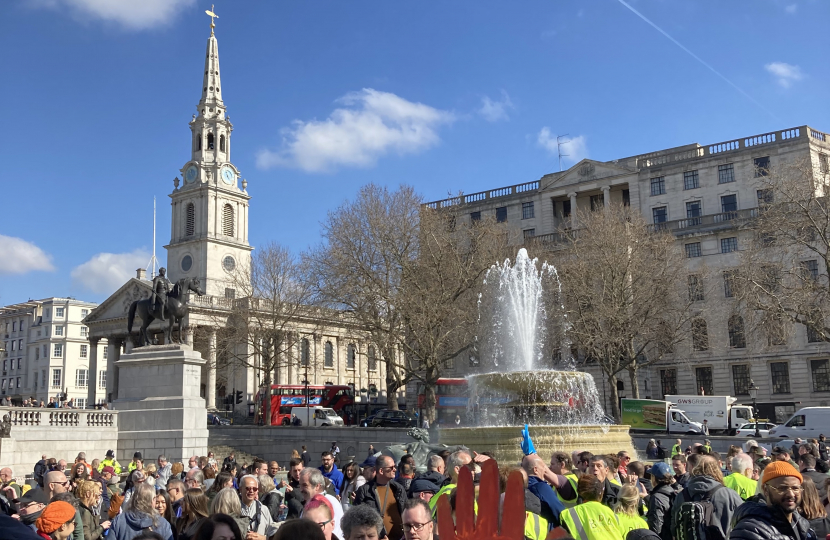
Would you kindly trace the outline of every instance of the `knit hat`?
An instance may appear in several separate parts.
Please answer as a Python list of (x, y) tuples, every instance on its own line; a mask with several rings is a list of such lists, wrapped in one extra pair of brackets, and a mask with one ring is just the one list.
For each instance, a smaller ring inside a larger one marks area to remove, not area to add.
[(114, 468), (110, 466), (106, 466), (101, 470), (101, 474), (105, 474), (107, 473), (111, 474), (115, 474), (115, 472)]
[(63, 501), (55, 501), (46, 506), (41, 515), (35, 522), (37, 529), (43, 533), (50, 534), (56, 531), (64, 524), (75, 519), (75, 508), (70, 504)]
[(763, 471), (762, 484), (763, 484), (775, 478), (789, 476), (796, 477), (801, 483), (803, 480), (802, 474), (787, 462), (781, 461), (775, 461), (766, 466)]

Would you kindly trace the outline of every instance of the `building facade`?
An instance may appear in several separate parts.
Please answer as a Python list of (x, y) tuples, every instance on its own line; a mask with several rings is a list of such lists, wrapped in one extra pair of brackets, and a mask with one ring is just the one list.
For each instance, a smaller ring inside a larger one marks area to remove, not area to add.
[[(774, 345), (737, 338), (735, 314), (728, 307), (734, 302), (729, 285), (729, 271), (740, 263), (740, 254), (748, 240), (740, 226), (751, 220), (770, 195), (759, 178), (775, 167), (810, 160), (816, 169), (826, 173), (830, 151), (830, 136), (808, 126), (793, 128), (706, 145), (692, 144), (604, 162), (586, 159), (561, 172), (549, 174), (536, 181), (499, 188), (429, 203), (433, 209), (461, 205), (468, 219), (476, 220), (489, 215), (506, 225), (512, 245), (541, 248), (559, 243), (562, 229), (579, 229), (576, 209), (586, 211), (606, 208), (613, 204), (627, 205), (639, 211), (654, 226), (673, 232), (687, 259), (690, 277), (705, 269), (708, 282), (693, 305), (708, 334), (706, 347), (687, 339), (670, 357), (640, 371), (640, 396), (660, 399), (669, 394), (731, 395), (748, 404), (750, 379), (759, 387), (758, 401), (775, 403), (776, 421), (802, 405), (830, 405), (830, 345), (811, 336), (801, 324), (786, 339)], [(629, 380), (618, 381), (620, 397), (631, 396)], [(455, 373), (464, 374), (474, 368), (458, 360)], [(593, 373), (603, 396), (604, 377)], [(807, 266), (817, 261), (804, 260)]]

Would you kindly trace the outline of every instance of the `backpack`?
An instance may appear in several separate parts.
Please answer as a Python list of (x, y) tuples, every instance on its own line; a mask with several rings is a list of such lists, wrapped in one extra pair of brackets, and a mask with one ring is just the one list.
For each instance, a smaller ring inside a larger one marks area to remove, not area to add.
[(657, 446), (657, 459), (661, 459), (661, 460), (666, 458), (666, 453), (665, 449), (661, 446)]
[(712, 502), (713, 495), (721, 488), (726, 489), (724, 485), (719, 485), (707, 493), (693, 497), (687, 488), (683, 488), (684, 501), (681, 505), (678, 514), (676, 536), (677, 540), (727, 540), (715, 523), (714, 512), (714, 506)]

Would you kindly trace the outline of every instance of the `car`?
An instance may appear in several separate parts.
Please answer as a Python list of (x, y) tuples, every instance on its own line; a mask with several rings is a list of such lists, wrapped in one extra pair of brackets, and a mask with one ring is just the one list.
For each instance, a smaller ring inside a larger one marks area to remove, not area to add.
[[(755, 423), (747, 423), (740, 426), (736, 432), (736, 436), (747, 437), (756, 437), (756, 427)], [(769, 437), (769, 430), (777, 426), (772, 423), (758, 422), (758, 430), (760, 437), (764, 438)]]
[(405, 411), (384, 409), (377, 412), (375, 416), (372, 420), (370, 426), (375, 427), (411, 427), (415, 425), (415, 420), (408, 415)]
[(370, 427), (372, 424), (372, 422), (376, 416), (376, 415), (373, 414), (360, 421), (360, 426), (363, 427)]
[(207, 425), (230, 425), (230, 420), (213, 413), (207, 413)]

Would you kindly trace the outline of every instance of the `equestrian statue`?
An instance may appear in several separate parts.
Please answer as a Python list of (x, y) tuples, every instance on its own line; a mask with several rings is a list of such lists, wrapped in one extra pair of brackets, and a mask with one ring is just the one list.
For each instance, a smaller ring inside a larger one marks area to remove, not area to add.
[(166, 277), (166, 268), (159, 268), (159, 275), (153, 279), (153, 290), (150, 298), (136, 301), (130, 305), (128, 317), (128, 333), (131, 333), (136, 314), (143, 320), (138, 332), (139, 347), (152, 343), (146, 330), (155, 319), (168, 322), (164, 332), (167, 343), (174, 343), (173, 336), (173, 326), (178, 323), (178, 343), (182, 344), (182, 322), (189, 312), (189, 307), (185, 299), (186, 291), (192, 291), (200, 296), (204, 295), (199, 278), (181, 278), (171, 289), (170, 282)]

